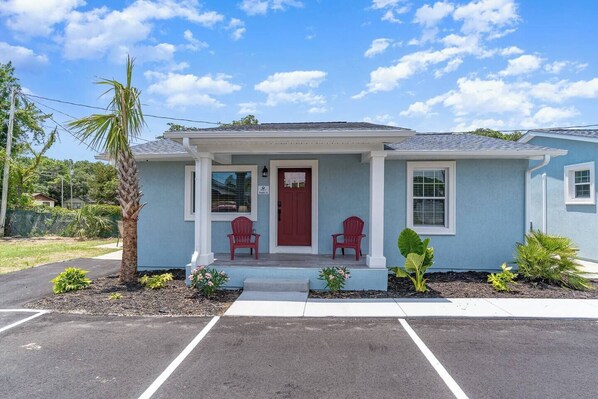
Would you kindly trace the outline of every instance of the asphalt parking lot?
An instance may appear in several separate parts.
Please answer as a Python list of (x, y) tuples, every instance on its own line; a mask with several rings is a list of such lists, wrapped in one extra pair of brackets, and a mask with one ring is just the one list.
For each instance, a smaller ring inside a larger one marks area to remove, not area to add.
[[(222, 317), (190, 351), (188, 347), (212, 318), (159, 318), (84, 316), (48, 313), (0, 333), (0, 398), (139, 398), (151, 386), (155, 387), (152, 398), (398, 398), (455, 398), (454, 392), (397, 318), (374, 319), (308, 318), (303, 319)], [(549, 320), (409, 319), (408, 324), (468, 398), (596, 398), (598, 345), (598, 323), (594, 321)], [(0, 329), (29, 314), (0, 315)], [(177, 355), (181, 361), (175, 369), (171, 366)], [(187, 348), (187, 356), (182, 359), (180, 355)]]

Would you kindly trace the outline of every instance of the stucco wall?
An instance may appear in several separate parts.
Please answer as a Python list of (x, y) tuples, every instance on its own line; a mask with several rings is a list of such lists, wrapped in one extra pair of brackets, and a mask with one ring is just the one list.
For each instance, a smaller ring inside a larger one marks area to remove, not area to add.
[(564, 166), (593, 161), (598, 164), (598, 144), (593, 143), (542, 137), (535, 137), (529, 142), (532, 144), (569, 150), (567, 155), (553, 158), (547, 166), (534, 173), (532, 177), (532, 220), (534, 228), (541, 229), (542, 223), (541, 174), (547, 173), (547, 233), (562, 235), (572, 239), (580, 249), (580, 257), (590, 260), (598, 261), (598, 215), (596, 205), (565, 205)]
[[(455, 236), (432, 236), (432, 245), (436, 251), (436, 270), (497, 269), (502, 262), (512, 260), (514, 244), (522, 239), (524, 230), (524, 173), (528, 162), (521, 160), (458, 160), (457, 165), (457, 211)], [(184, 170), (185, 162), (144, 162), (139, 165), (144, 201), (148, 203), (141, 213), (139, 227), (139, 264), (143, 267), (182, 267), (189, 262), (193, 249), (193, 222), (183, 221)], [(233, 164), (258, 164), (258, 171), (272, 159), (319, 159), (319, 253), (331, 254), (331, 234), (342, 231), (342, 221), (348, 216), (357, 215), (366, 221), (365, 234), (367, 234), (369, 209), (369, 164), (361, 164), (359, 155), (305, 156), (290, 157), (272, 156), (233, 156)], [(406, 161), (387, 161), (385, 171), (385, 255), (389, 266), (402, 264), (403, 260), (396, 247), (397, 236), (405, 226)], [(260, 250), (267, 253), (269, 228), (268, 218), (269, 196), (258, 195), (258, 219), (254, 227), (261, 235)], [(212, 222), (212, 248), (214, 252), (228, 252), (228, 242), (226, 236), (230, 231), (230, 222)], [(269, 178), (264, 178), (259, 175), (258, 185), (269, 185)], [(368, 246), (366, 237), (363, 252), (367, 254)]]

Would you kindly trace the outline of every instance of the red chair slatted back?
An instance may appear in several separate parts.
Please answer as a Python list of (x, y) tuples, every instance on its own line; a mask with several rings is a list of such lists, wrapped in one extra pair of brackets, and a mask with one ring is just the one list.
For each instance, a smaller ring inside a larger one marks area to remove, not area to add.
[(252, 225), (253, 225), (253, 221), (246, 217), (237, 217), (231, 222), (231, 226), (234, 238), (236, 243), (247, 243), (251, 242), (251, 239), (253, 230)]
[(357, 242), (359, 236), (362, 234), (364, 226), (364, 221), (358, 217), (352, 216), (348, 218), (343, 222), (343, 226), (344, 242), (347, 243), (353, 243)]

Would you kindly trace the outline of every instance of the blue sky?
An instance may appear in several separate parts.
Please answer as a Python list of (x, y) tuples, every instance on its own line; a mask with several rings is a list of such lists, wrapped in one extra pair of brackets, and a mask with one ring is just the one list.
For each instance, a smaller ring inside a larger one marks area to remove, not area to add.
[[(26, 93), (99, 106), (106, 104), (99, 88), (91, 83), (99, 77), (123, 79), (125, 54), (136, 56), (135, 85), (141, 89), (146, 113), (226, 123), (252, 112), (263, 122), (318, 121), (349, 120), (398, 125), (422, 131), (461, 131), (481, 127), (500, 129), (521, 129), (598, 123), (595, 111), (598, 104), (598, 55), (596, 49), (598, 2), (592, 0), (565, 2), (554, 0), (532, 1), (498, 0), (459, 1), (357, 0), (282, 0), (186, 1), (158, 0), (112, 1), (54, 0), (36, 1), (0, 0), (0, 62), (13, 61)], [(56, 158), (92, 159), (93, 153), (62, 132), (60, 141), (48, 154)], [(166, 121), (150, 118), (143, 139), (151, 139), (165, 131)], [(87, 115), (90, 110), (39, 100), (65, 113), (77, 117)], [(54, 112), (57, 122), (67, 122), (70, 117)]]

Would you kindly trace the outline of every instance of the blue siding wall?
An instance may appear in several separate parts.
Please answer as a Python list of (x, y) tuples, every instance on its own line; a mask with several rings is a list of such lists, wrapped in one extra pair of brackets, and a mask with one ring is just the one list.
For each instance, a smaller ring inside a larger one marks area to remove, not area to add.
[(556, 148), (565, 149), (569, 151), (567, 155), (553, 158), (547, 166), (534, 173), (532, 177), (532, 220), (534, 228), (540, 229), (542, 225), (542, 210), (541, 177), (543, 173), (547, 173), (547, 233), (556, 234), (571, 238), (580, 249), (580, 257), (590, 260), (598, 261), (598, 247), (597, 243), (598, 231), (598, 213), (595, 205), (565, 205), (564, 166), (593, 161), (598, 165), (598, 144), (593, 143), (542, 137), (535, 137), (530, 142), (531, 144)]
[[(436, 251), (436, 270), (482, 270), (497, 269), (503, 261), (511, 261), (515, 242), (522, 240), (524, 229), (524, 174), (528, 162), (521, 160), (458, 160), (457, 165), (457, 211), (455, 236), (432, 236), (432, 244)], [(184, 170), (185, 162), (145, 162), (139, 164), (144, 201), (148, 205), (141, 211), (139, 227), (139, 265), (144, 268), (183, 267), (189, 262), (193, 249), (193, 222), (183, 221)], [(319, 253), (331, 254), (331, 234), (342, 231), (342, 221), (348, 216), (357, 215), (366, 221), (365, 234), (367, 234), (369, 209), (369, 164), (361, 164), (359, 155), (282, 156), (233, 156), (233, 164), (257, 164), (259, 172), (272, 159), (319, 159)], [(406, 161), (387, 161), (385, 171), (385, 255), (389, 266), (404, 263), (396, 245), (397, 236), (405, 226), (406, 214)], [(258, 195), (258, 219), (254, 228), (261, 234), (260, 251), (268, 253), (268, 220), (269, 196)], [(212, 248), (214, 252), (228, 252), (228, 242), (226, 236), (230, 231), (230, 222), (212, 222)], [(258, 185), (269, 185), (269, 178), (262, 178), (260, 173)], [(368, 251), (367, 237), (364, 241), (364, 254)]]

